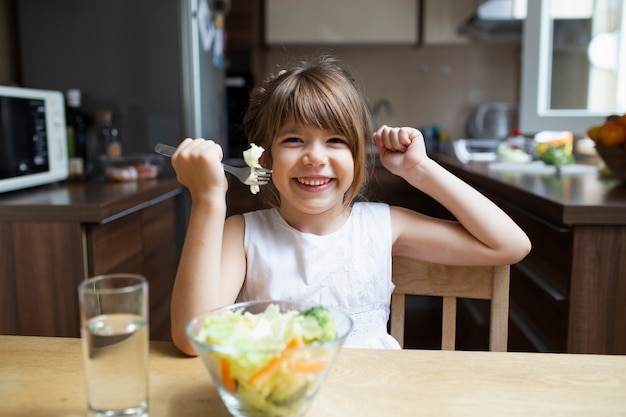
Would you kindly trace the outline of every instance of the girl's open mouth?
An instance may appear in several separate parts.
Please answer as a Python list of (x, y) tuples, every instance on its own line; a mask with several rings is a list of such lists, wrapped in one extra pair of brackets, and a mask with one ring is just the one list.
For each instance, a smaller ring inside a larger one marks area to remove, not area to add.
[(294, 179), (299, 185), (303, 185), (309, 187), (321, 187), (325, 185), (329, 184), (335, 180), (329, 177), (319, 177), (315, 178), (307, 177), (299, 177)]
[(330, 183), (332, 180), (332, 178), (296, 178), (296, 181), (300, 184), (308, 186), (321, 186)]

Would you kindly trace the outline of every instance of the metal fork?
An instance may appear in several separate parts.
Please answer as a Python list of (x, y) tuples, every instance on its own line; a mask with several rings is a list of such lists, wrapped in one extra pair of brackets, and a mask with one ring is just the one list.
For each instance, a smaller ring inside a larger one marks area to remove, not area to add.
[[(224, 170), (235, 176), (241, 182), (246, 185), (266, 185), (271, 178), (272, 170), (265, 168), (237, 167), (229, 166), (231, 165), (222, 164)], [(155, 146), (155, 152), (165, 156), (170, 157), (174, 154), (176, 147), (160, 143)], [(256, 174), (256, 180), (253, 179), (252, 173)]]

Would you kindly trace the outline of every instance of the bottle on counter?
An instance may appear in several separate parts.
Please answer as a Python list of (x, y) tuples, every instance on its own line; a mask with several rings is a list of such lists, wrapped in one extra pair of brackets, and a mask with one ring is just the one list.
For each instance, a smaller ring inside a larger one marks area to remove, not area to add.
[(68, 178), (73, 180), (84, 179), (85, 175), (85, 167), (88, 121), (88, 119), (82, 109), (82, 98), (80, 89), (70, 89), (66, 91), (66, 120), (67, 142), (69, 165), (69, 174)]
[(94, 120), (93, 130), (88, 139), (87, 150), (88, 159), (87, 166), (87, 177), (91, 180), (104, 180), (107, 163), (112, 159), (119, 158), (122, 154), (122, 149), (119, 135), (119, 131), (113, 124), (112, 112), (108, 110), (95, 111), (93, 116)]

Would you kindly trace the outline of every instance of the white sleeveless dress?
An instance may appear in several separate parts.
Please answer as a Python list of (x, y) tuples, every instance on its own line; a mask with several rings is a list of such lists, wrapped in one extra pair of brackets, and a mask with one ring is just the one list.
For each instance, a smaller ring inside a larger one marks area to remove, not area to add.
[(314, 303), (339, 309), (350, 315), (354, 323), (353, 329), (344, 346), (349, 347), (392, 349), (400, 349), (399, 343), (386, 331), (390, 310), (390, 298), (394, 287), (391, 278), (391, 222), (389, 205), (382, 203), (355, 203), (346, 223), (338, 231), (322, 236), (300, 232), (288, 225), (276, 209), (270, 209), (245, 213), (245, 231), (244, 244), (247, 255), (247, 275), (237, 301), (266, 300), (270, 299)]

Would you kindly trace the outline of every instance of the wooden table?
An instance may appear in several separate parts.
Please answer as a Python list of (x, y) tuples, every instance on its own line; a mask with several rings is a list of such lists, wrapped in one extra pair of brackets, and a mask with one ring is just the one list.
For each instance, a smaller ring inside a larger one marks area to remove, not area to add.
[[(413, 350), (393, 351), (344, 349), (307, 417), (360, 416), (517, 416), (626, 416), (626, 356)], [(58, 338), (11, 336), (0, 336), (0, 416), (10, 417), (42, 415), (65, 417), (84, 416), (86, 408), (80, 340), (75, 338)], [(152, 417), (229, 416), (200, 359), (183, 357), (170, 342), (151, 342), (150, 365), (150, 408)]]

